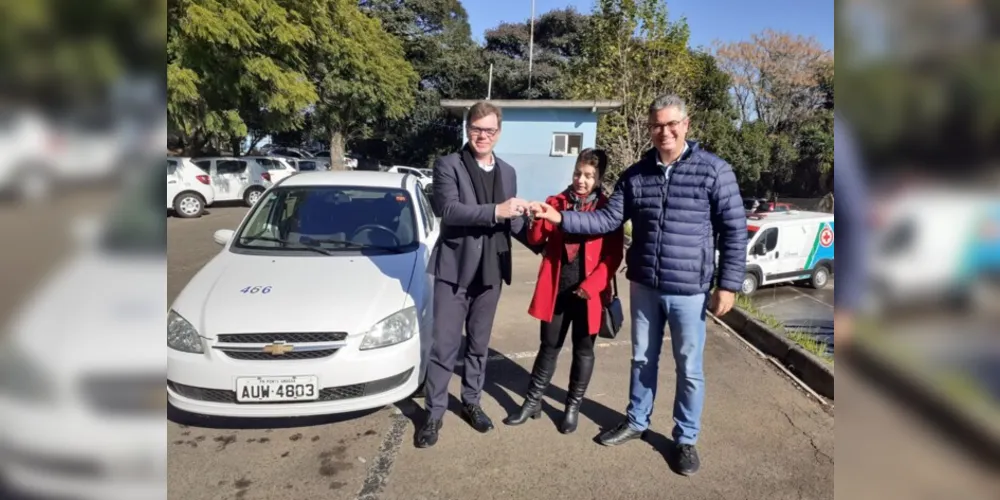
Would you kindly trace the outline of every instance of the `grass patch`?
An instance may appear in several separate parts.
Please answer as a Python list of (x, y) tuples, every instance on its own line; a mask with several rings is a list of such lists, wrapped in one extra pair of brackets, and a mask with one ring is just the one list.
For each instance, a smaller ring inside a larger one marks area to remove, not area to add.
[(834, 359), (826, 354), (827, 348), (825, 343), (817, 340), (806, 333), (801, 331), (786, 331), (783, 323), (774, 316), (763, 312), (756, 308), (751, 299), (747, 296), (742, 294), (738, 294), (736, 300), (736, 306), (748, 313), (753, 318), (761, 322), (770, 328), (783, 333), (791, 341), (797, 344), (805, 350), (815, 355), (826, 362), (834, 365)]

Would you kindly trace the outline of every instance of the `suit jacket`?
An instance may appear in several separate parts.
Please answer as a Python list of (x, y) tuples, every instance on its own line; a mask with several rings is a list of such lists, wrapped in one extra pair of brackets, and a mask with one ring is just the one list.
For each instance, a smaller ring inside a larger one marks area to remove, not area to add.
[[(466, 288), (472, 283), (482, 259), (484, 236), (469, 235), (469, 228), (498, 225), (503, 226), (508, 245), (513, 249), (511, 240), (512, 236), (527, 245), (524, 219), (516, 218), (495, 222), (495, 204), (478, 204), (472, 180), (457, 152), (437, 159), (433, 169), (433, 192), (432, 203), (435, 211), (441, 218), (441, 234), (431, 254), (431, 272), (437, 279)], [(505, 198), (496, 202), (501, 203), (517, 194), (516, 172), (509, 164), (494, 156)], [(512, 264), (510, 252), (501, 257), (502, 280), (510, 285)]]

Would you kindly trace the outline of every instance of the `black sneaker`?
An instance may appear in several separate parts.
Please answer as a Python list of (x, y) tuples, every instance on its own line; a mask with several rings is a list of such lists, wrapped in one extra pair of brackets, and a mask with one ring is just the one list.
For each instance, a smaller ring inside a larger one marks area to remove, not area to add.
[(646, 431), (637, 431), (631, 428), (626, 420), (614, 428), (601, 434), (598, 439), (599, 443), (605, 446), (615, 446), (636, 439), (644, 437)]
[(463, 406), (462, 416), (474, 429), (481, 433), (486, 433), (493, 429), (494, 425), (492, 421), (485, 413), (479, 405), (467, 404)]
[(674, 455), (674, 465), (676, 473), (686, 476), (694, 475), (700, 468), (700, 460), (698, 454), (694, 445), (684, 444), (680, 444), (675, 446)]
[(415, 446), (419, 448), (426, 448), (434, 446), (438, 440), (438, 433), (443, 424), (442, 419), (433, 419), (428, 416), (428, 419), (422, 427), (417, 432), (415, 436)]

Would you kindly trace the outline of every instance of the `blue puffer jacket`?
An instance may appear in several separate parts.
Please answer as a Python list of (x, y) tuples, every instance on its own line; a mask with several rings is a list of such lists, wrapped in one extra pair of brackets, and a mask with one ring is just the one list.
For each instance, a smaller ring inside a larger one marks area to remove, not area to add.
[(647, 152), (641, 160), (627, 169), (619, 179), (607, 205), (602, 209), (591, 212), (564, 212), (561, 226), (567, 233), (586, 234), (602, 234), (611, 232), (628, 220), (632, 220), (632, 243), (626, 255), (627, 279), (672, 295), (693, 295), (710, 291), (715, 273), (715, 239), (718, 238), (719, 258), (718, 288), (737, 292), (741, 289), (746, 267), (747, 229), (745, 211), (736, 178), (732, 169), (724, 160), (703, 149), (695, 141), (688, 141), (688, 150), (670, 170), (668, 180), (663, 167), (658, 166), (656, 149)]

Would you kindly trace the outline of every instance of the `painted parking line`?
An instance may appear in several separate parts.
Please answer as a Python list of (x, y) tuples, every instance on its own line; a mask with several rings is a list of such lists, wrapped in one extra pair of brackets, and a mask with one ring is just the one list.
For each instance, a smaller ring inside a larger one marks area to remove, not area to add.
[(794, 288), (790, 288), (795, 292), (799, 294), (804, 297), (808, 298), (816, 302), (831, 308), (835, 307), (834, 306), (822, 300), (816, 298), (811, 295)]

